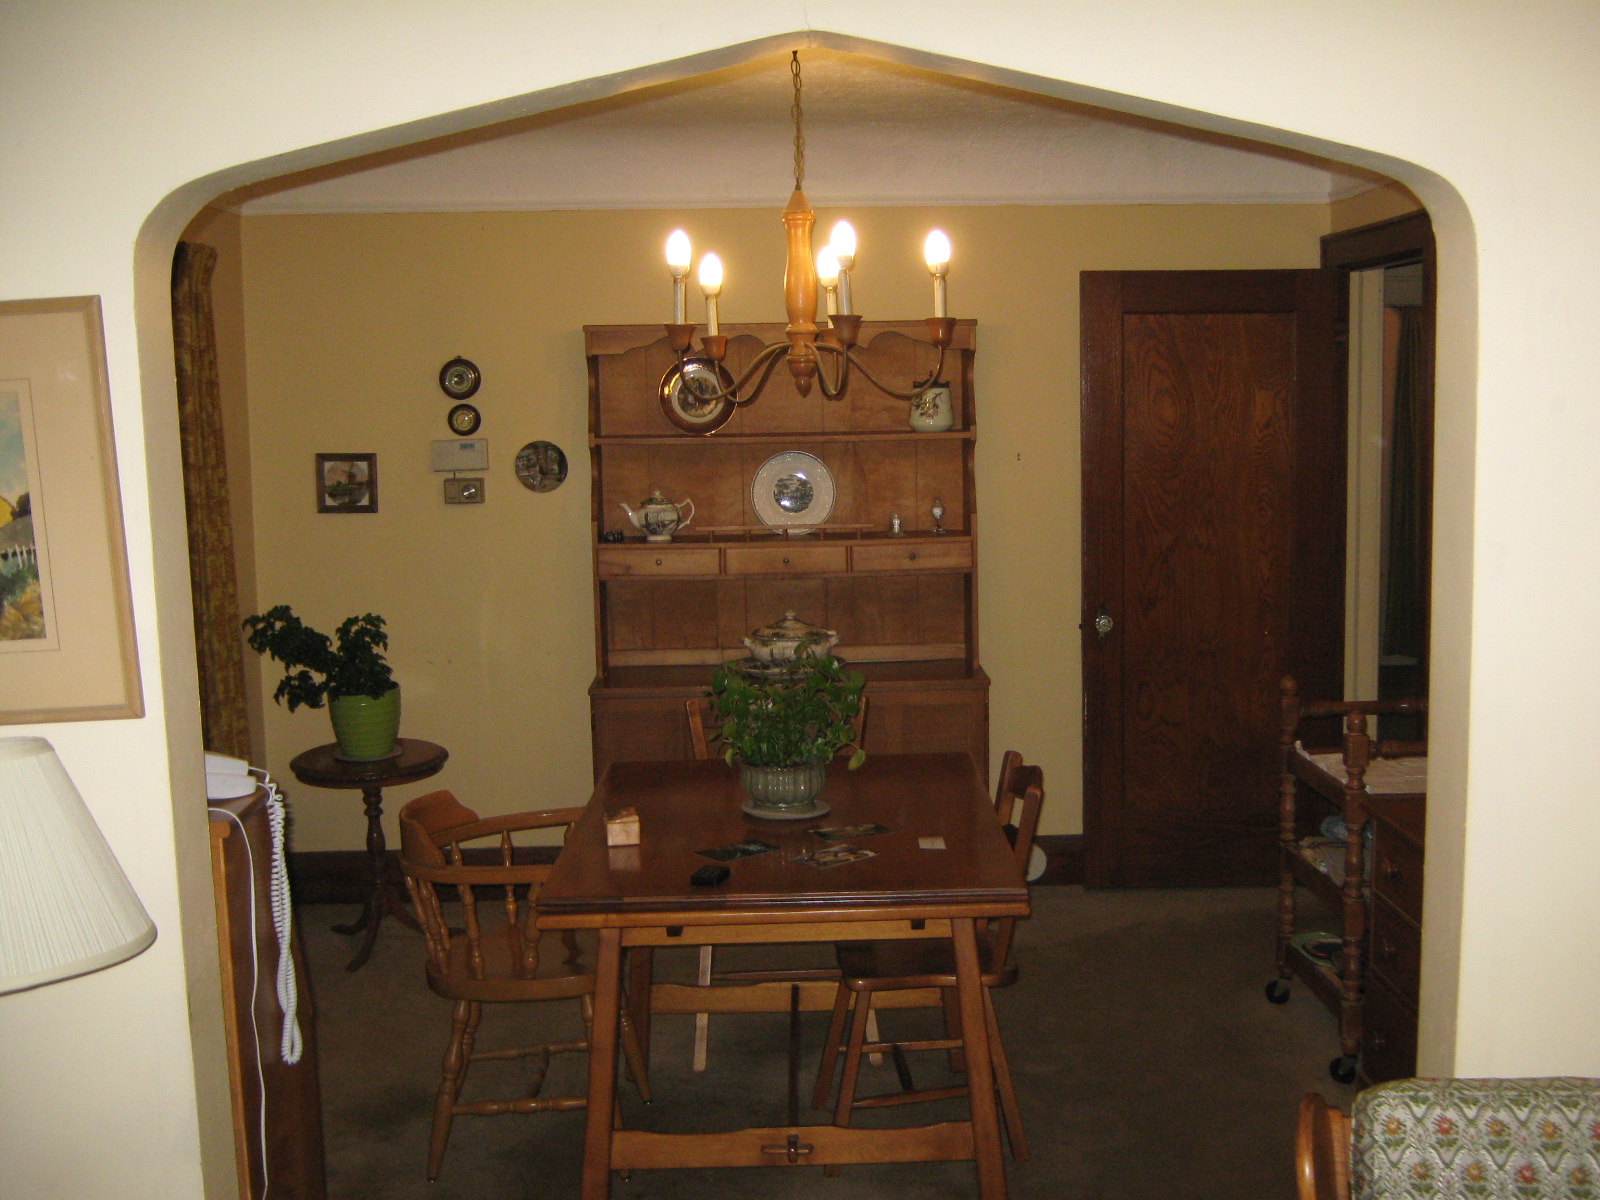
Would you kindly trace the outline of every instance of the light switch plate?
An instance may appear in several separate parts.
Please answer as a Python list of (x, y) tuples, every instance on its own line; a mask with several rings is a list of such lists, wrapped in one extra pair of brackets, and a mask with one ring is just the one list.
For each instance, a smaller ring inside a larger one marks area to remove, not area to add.
[(431, 470), (438, 471), (487, 470), (489, 464), (487, 440), (482, 438), (435, 440), (431, 442), (430, 450)]
[(444, 481), (444, 501), (448, 504), (482, 504), (485, 498), (484, 479), (475, 477), (453, 478)]

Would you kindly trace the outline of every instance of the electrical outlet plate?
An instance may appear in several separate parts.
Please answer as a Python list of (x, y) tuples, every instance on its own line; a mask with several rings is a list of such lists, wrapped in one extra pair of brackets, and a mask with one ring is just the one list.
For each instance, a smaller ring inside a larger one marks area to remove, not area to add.
[(448, 504), (479, 504), (485, 502), (484, 478), (468, 477), (466, 478), (452, 478), (444, 481), (444, 501)]

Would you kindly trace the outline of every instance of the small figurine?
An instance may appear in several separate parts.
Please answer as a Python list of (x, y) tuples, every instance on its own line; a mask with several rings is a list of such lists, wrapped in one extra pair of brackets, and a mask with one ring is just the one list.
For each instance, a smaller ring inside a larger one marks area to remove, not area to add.
[(889, 531), (889, 536), (894, 537), (901, 537), (905, 536), (902, 526), (902, 521), (900, 513), (896, 512), (891, 515), (891, 519)]
[(946, 531), (941, 527), (941, 522), (946, 510), (941, 499), (936, 498), (930, 510), (934, 524), (933, 532), (937, 535), (943, 535)]

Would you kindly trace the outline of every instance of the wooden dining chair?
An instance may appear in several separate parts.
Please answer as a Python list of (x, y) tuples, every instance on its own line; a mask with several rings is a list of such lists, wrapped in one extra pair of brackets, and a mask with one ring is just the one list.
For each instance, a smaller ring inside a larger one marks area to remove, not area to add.
[[(964, 1046), (956, 997), (957, 976), (952, 943), (944, 939), (840, 942), (835, 946), (841, 975), (812, 1105), (826, 1111), (837, 1062), (844, 1055), (837, 1102), (833, 1105), (836, 1125), (849, 1126), (854, 1110), (965, 1096), (970, 1090), (965, 1086), (916, 1089), (905, 1055), (907, 1051), (942, 1050), (950, 1053), (952, 1068), (964, 1069)], [(1013, 1157), (1025, 1162), (1028, 1151), (1009, 1069), (993, 1007), (991, 990), (1014, 983), (1018, 973), (1011, 955), (1016, 917), (983, 922), (978, 939), (983, 1006), (995, 1083)], [(1024, 764), (1020, 753), (1009, 750), (1002, 759), (995, 810), (1025, 877), (1044, 797), (1042, 769)], [(875, 996), (882, 992), (927, 988), (942, 989), (947, 1037), (905, 1041), (880, 1040), (868, 1030)], [(875, 1052), (891, 1055), (901, 1087), (899, 1092), (867, 1097), (856, 1096), (862, 1056)]]
[[(578, 999), (586, 1032), (592, 1027), (595, 975), (582, 964), (576, 937), (565, 938), (565, 954), (555, 963), (541, 953), (542, 936), (535, 924), (535, 896), (553, 866), (514, 863), (513, 833), (569, 826), (585, 810), (576, 808), (521, 813), (481, 819), (448, 791), (437, 791), (410, 801), (400, 812), (400, 863), (426, 937), (428, 985), (435, 993), (454, 1002), (452, 1027), (435, 1102), (428, 1155), (427, 1178), (438, 1178), (454, 1117), (567, 1110), (586, 1107), (586, 1096), (543, 1097), (539, 1094), (553, 1053), (588, 1050), (588, 1038), (478, 1053), (474, 1046), (484, 1004)], [(530, 1085), (516, 1100), (458, 1101), (470, 1065), (477, 1061), (535, 1058)], [(645, 1061), (628, 1014), (622, 1014), (623, 1050), (642, 1099), (650, 1101)], [(460, 914), (451, 914), (465, 929), (451, 929), (444, 905), (451, 897), (460, 901)], [(474, 888), (491, 888), (500, 893), (496, 901), (480, 904)], [(464, 842), (493, 839), (488, 851), (464, 849)]]
[[(709, 696), (686, 698), (685, 706), (692, 749), (697, 761), (722, 757), (723, 748), (720, 743), (720, 723)], [(799, 981), (818, 978), (833, 978), (833, 972), (800, 971), (786, 972), (759, 971), (731, 973), (718, 976), (714, 974), (714, 947), (700, 946), (696, 977), (696, 986), (709, 987), (715, 982), (754, 981)], [(706, 1071), (708, 1062), (709, 1012), (696, 1012), (691, 1067), (696, 1072)], [(863, 694), (853, 721), (856, 746), (864, 745), (869, 698)], [(881, 1063), (881, 1056), (873, 1055), (874, 1065)], [(874, 1014), (872, 1033), (876, 1037), (876, 1018)]]

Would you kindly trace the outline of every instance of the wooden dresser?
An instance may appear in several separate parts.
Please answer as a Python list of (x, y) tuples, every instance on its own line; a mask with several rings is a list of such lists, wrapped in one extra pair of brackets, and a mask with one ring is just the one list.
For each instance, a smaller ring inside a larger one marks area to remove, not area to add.
[[(597, 663), (591, 699), (595, 775), (612, 762), (692, 758), (683, 700), (705, 693), (716, 664), (745, 654), (742, 637), (790, 612), (842, 635), (835, 652), (867, 677), (871, 706), (865, 746), (872, 753), (966, 750), (987, 770), (989, 682), (978, 661), (977, 504), (973, 462), (976, 428), (973, 370), (975, 322), (959, 321), (944, 366), (956, 419), (949, 432), (912, 432), (907, 406), (856, 374), (840, 400), (798, 395), (786, 371), (775, 371), (758, 397), (711, 434), (686, 433), (667, 418), (660, 398), (666, 375), (676, 362), (661, 326), (592, 326), (585, 329), (590, 386), (590, 437)], [(751, 489), (764, 463), (794, 450), (822, 460), (836, 492), (828, 520), (810, 530), (773, 528), (761, 521)], [(901, 389), (932, 371), (937, 356), (922, 322), (864, 322), (857, 347), (875, 376)], [(668, 543), (646, 542), (623, 513), (658, 489), (671, 501), (693, 500), (694, 519)], [(782, 324), (724, 325), (729, 341), (725, 365), (736, 378), (763, 343), (783, 339)], [(889, 535), (892, 515), (901, 517), (903, 537)], [(936, 500), (943, 505), (940, 533), (930, 512)]]
[(1360, 1076), (1367, 1085), (1414, 1076), (1416, 1065), (1426, 799), (1373, 796), (1368, 801), (1368, 811), (1373, 824), (1373, 862), (1368, 937), (1369, 957), (1364, 999), (1362, 1050)]

